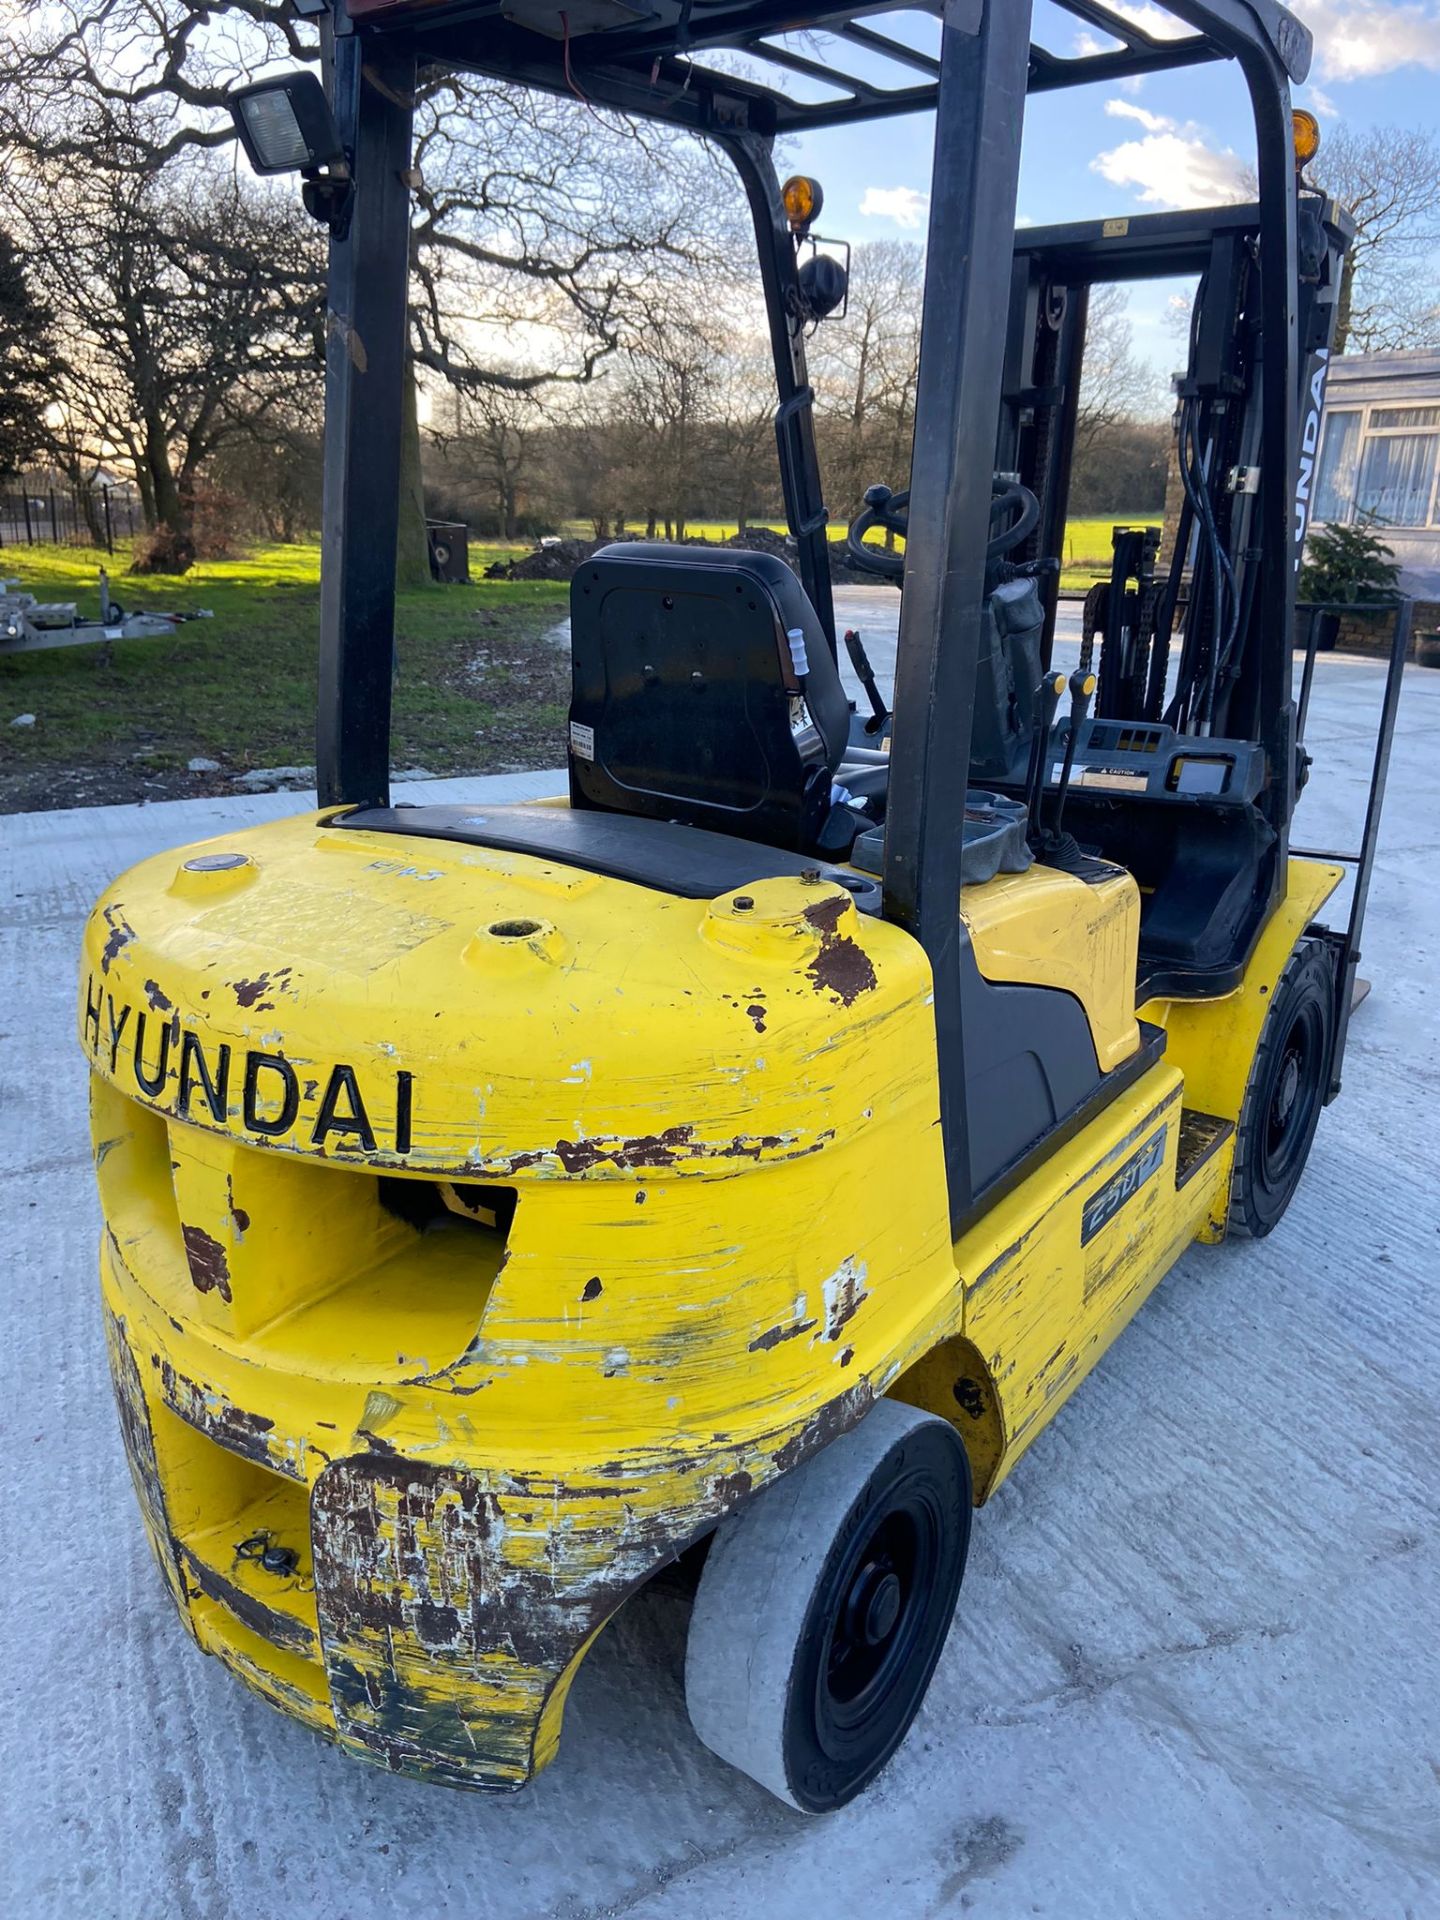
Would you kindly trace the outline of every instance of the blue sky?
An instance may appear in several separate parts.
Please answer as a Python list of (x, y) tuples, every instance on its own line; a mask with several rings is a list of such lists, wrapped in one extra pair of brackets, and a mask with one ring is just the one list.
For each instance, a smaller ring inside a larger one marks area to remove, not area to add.
[[(1035, 98), (1028, 113), (1018, 210), (1022, 221), (1036, 224), (1214, 202), (1237, 194), (1225, 190), (1253, 159), (1253, 140), (1244, 85), (1233, 63), (1215, 64), (1118, 86), (1077, 88)], [(1312, 107), (1323, 124), (1435, 126), (1440, 88), (1440, 0), (1292, 0), (1293, 9), (1315, 33), (1316, 55), (1310, 82), (1296, 92), (1296, 104)], [(795, 145), (797, 169), (817, 175), (825, 187), (824, 231), (851, 240), (924, 237), (933, 130), (932, 117), (916, 115), (855, 129), (821, 132)], [(1134, 292), (1131, 307), (1137, 347), (1159, 367), (1168, 368), (1179, 350), (1164, 308), (1175, 288), (1158, 286)], [(1076, 52), (1085, 30), (1075, 18), (1037, 0), (1035, 37), (1057, 52)], [(934, 23), (899, 15), (870, 23), (919, 47), (933, 46)], [(1118, 8), (1154, 25), (1160, 9), (1141, 0), (1122, 0)], [(897, 77), (887, 65), (884, 73), (869, 69), (885, 85)], [(811, 97), (802, 81), (793, 83), (800, 97)]]

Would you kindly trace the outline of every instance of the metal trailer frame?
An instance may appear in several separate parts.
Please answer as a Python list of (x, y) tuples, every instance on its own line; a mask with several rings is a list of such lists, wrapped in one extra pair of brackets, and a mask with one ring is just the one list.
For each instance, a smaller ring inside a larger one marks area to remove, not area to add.
[[(936, 133), (910, 518), (896, 682), (883, 911), (921, 941), (933, 971), (941, 1109), (952, 1220), (971, 1209), (964, 1131), (964, 1055), (959, 972), (961, 837), (990, 512), (990, 460), (999, 412), (1008, 304), (993, 293), (1010, 282), (1025, 93), (1234, 59), (1249, 92), (1256, 127), (1263, 258), (1262, 320), (1267, 355), (1290, 367), (1298, 354), (1296, 307), (1297, 210), (1289, 83), (1307, 75), (1312, 37), (1276, 0), (1165, 0), (1189, 34), (1160, 40), (1095, 0), (1053, 0), (1065, 14), (1110, 38), (1112, 48), (1071, 58), (1032, 43), (1032, 0), (929, 0), (942, 30), (939, 62), (878, 31), (895, 4), (789, 6), (772, 0), (654, 0), (644, 25), (546, 36), (519, 23), (560, 18), (538, 0), (335, 0), (332, 103), (354, 177), (348, 218), (330, 244), (318, 765), (322, 805), (387, 803), (401, 405), (407, 345), (408, 177), (417, 68), (436, 61), (674, 124), (719, 142), (739, 168), (754, 219), (780, 399), (776, 422), (786, 506), (803, 580), (834, 646), (823, 505), (797, 295), (797, 266), (770, 151), (777, 134), (934, 109)], [(1293, 567), (1264, 568), (1259, 703), (1269, 776), (1265, 809), (1284, 846), (1296, 793), (1295, 713), (1290, 694)], [(806, 58), (782, 36), (821, 29), (923, 76), (916, 84), (889, 89)], [(827, 81), (842, 97), (814, 106), (702, 63), (717, 48)], [(1297, 471), (1295, 383), (1265, 383), (1261, 431), (1266, 466), (1289, 477)], [(1292, 486), (1264, 488), (1255, 539), (1270, 554), (1293, 553)]]

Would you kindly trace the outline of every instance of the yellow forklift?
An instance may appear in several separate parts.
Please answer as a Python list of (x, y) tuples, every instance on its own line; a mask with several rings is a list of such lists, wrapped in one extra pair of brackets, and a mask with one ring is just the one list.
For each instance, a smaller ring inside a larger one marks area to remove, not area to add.
[[(1270, 1231), (1289, 1204), (1340, 1068), (1395, 695), (1388, 697), (1354, 908), (1339, 931), (1316, 924), (1342, 868), (1291, 852), (1290, 821), (1306, 768), (1291, 695), (1294, 590), (1346, 224), (1298, 174), (1288, 87), (1309, 64), (1309, 34), (1273, 0), (1173, 0), (1167, 38), (1092, 0), (1046, 6), (1068, 44), (1044, 45), (1028, 0), (947, 0), (888, 35), (889, 7), (717, 0), (349, 0), (324, 17), (328, 75), (270, 78), (235, 95), (236, 128), (259, 169), (303, 173), (306, 206), (331, 229), (317, 810), (147, 860), (114, 883), (88, 924), (79, 999), (103, 1217), (101, 1283), (120, 1420), (146, 1531), (192, 1637), (276, 1707), (389, 1770), (473, 1788), (518, 1788), (552, 1758), (579, 1661), (628, 1596), (677, 1561), (695, 1582), (685, 1693), (700, 1740), (799, 1810), (839, 1807), (883, 1768), (918, 1710), (956, 1611), (973, 1507), (987, 1498), (1190, 1244)], [(390, 805), (388, 742), (416, 75), (438, 64), (690, 128), (732, 157), (752, 210), (777, 381), (779, 461), (798, 572), (767, 554), (637, 542), (602, 549), (574, 579), (568, 795), (534, 805)], [(904, 581), (892, 712), (850, 635), (868, 712), (842, 686), (804, 340), (844, 299), (844, 266), (815, 246), (816, 183), (776, 177), (776, 138), (921, 110), (935, 115), (935, 155), (915, 448), (905, 493), (873, 488), (850, 527), (855, 554)], [(1185, 514), (1168, 571), (1143, 533), (1123, 530), (1069, 682), (1051, 663), (1060, 551), (1090, 286), (1192, 271), (1200, 287), (1177, 413)], [(1253, 102), (1260, 174), (1256, 205), (1014, 231), (1026, 93), (1232, 60)], [(864, 538), (877, 523), (904, 533), (903, 560)]]

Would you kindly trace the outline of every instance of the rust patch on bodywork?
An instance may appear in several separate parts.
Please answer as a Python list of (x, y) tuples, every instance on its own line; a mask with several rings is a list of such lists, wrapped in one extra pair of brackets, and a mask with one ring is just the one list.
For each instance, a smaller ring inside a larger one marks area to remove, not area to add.
[(671, 1127), (658, 1134), (636, 1137), (607, 1148), (597, 1143), (562, 1140), (556, 1143), (555, 1152), (567, 1174), (585, 1173), (604, 1159), (621, 1168), (666, 1167), (674, 1164), (678, 1153), (687, 1148), (695, 1130), (688, 1123)]
[(198, 1226), (183, 1223), (181, 1231), (192, 1282), (199, 1293), (216, 1291), (227, 1305), (232, 1301), (228, 1264), (224, 1248), (215, 1238)]
[(241, 1237), (248, 1231), (251, 1221), (249, 1211), (235, 1204), (233, 1175), (226, 1174), (226, 1203), (237, 1234)]
[[(755, 1160), (786, 1145), (785, 1136), (777, 1134), (737, 1135), (721, 1144), (695, 1139), (695, 1128), (687, 1123), (673, 1126), (659, 1133), (609, 1141), (603, 1138), (577, 1141), (562, 1138), (553, 1147), (525, 1151), (506, 1157), (499, 1168), (510, 1175), (542, 1166), (547, 1160), (555, 1159), (567, 1175), (584, 1175), (606, 1164), (624, 1172), (668, 1168), (684, 1163), (705, 1160), (744, 1159)], [(828, 1130), (802, 1152), (814, 1151), (834, 1134)]]
[(123, 1322), (107, 1311), (105, 1315), (106, 1344), (113, 1388), (123, 1443), (146, 1533), (170, 1595), (188, 1625), (188, 1604), (174, 1549), (146, 1398), (136, 1361), (128, 1343)]
[(224, 1448), (271, 1470), (302, 1481), (306, 1478), (302, 1464), (271, 1442), (275, 1421), (263, 1415), (241, 1408), (225, 1398), (178, 1373), (168, 1360), (155, 1356), (163, 1400), (172, 1412)]
[(865, 1286), (866, 1270), (864, 1263), (858, 1263), (851, 1257), (847, 1257), (833, 1276), (824, 1283), (823, 1292), (826, 1311), (825, 1340), (835, 1342), (869, 1296)]
[(108, 974), (111, 965), (127, 945), (134, 941), (137, 937), (133, 929), (124, 918), (122, 908), (118, 905), (104, 907), (103, 917), (109, 931), (99, 957), (99, 962), (102, 973)]
[(556, 1690), (590, 1637), (635, 1589), (701, 1538), (757, 1486), (808, 1458), (863, 1417), (874, 1397), (864, 1381), (829, 1403), (773, 1453), (764, 1441), (730, 1451), (730, 1463), (704, 1476), (697, 1459), (673, 1452), (639, 1462), (618, 1460), (573, 1482), (513, 1474), (495, 1477), (398, 1457), (351, 1457), (328, 1465), (315, 1484), (310, 1508), (318, 1619), (337, 1730), (344, 1744), (396, 1772), (492, 1791), (519, 1787), (548, 1756), (559, 1733)]
[(852, 937), (837, 932), (839, 920), (852, 905), (847, 896), (837, 895), (817, 902), (805, 909), (804, 919), (820, 936), (819, 951), (807, 971), (817, 991), (830, 991), (843, 1006), (850, 1006), (859, 995), (875, 989), (878, 980), (871, 959)]
[(785, 1326), (778, 1325), (769, 1329), (750, 1342), (748, 1348), (749, 1352), (767, 1351), (814, 1328), (816, 1322), (812, 1319)]
[(253, 1632), (271, 1644), (308, 1655), (314, 1652), (315, 1636), (305, 1622), (278, 1609), (271, 1608), (183, 1548), (185, 1572), (201, 1594), (223, 1606)]
[(173, 1002), (161, 989), (158, 983), (152, 979), (146, 979), (143, 989), (147, 1002), (153, 1012), (173, 1012)]
[(711, 1483), (712, 1493), (728, 1507), (736, 1504), (750, 1493), (753, 1487), (753, 1475), (742, 1469), (732, 1473), (715, 1476)]
[(292, 970), (289, 966), (275, 969), (273, 973), (263, 971), (253, 980), (240, 980), (229, 983), (239, 1006), (247, 1010), (258, 1011), (273, 1010), (274, 1000), (262, 999), (262, 996), (286, 990)]
[(775, 1464), (781, 1472), (789, 1471), (819, 1452), (834, 1439), (857, 1424), (870, 1409), (875, 1397), (869, 1382), (862, 1380), (837, 1398), (827, 1403), (809, 1423), (777, 1450), (774, 1456)]

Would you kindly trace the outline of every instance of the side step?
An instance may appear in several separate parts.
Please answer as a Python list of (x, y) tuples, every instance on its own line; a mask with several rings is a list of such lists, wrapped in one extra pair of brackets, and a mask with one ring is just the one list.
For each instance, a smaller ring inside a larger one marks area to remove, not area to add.
[(1198, 1110), (1182, 1109), (1177, 1153), (1176, 1190), (1182, 1189), (1233, 1134), (1235, 1129), (1233, 1122)]

